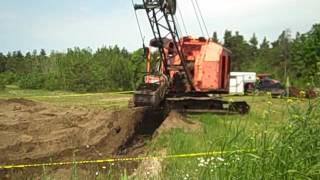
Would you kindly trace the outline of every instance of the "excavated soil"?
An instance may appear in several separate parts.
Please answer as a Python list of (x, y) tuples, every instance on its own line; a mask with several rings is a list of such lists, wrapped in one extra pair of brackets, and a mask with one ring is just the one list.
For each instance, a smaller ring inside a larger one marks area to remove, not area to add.
[[(162, 110), (140, 108), (128, 109), (104, 109), (77, 107), (63, 107), (46, 104), (24, 99), (11, 99), (7, 100), (0, 100), (0, 165), (24, 164), (71, 161), (78, 160), (89, 160), (104, 159), (112, 157), (130, 156), (132, 157), (146, 153), (145, 143), (151, 140), (156, 136), (171, 129), (178, 128), (184, 129), (188, 132), (195, 131), (200, 129), (200, 125), (186, 120), (181, 114), (174, 112), (168, 113)], [(106, 166), (99, 164), (100, 167), (89, 166), (79, 166), (76, 171), (77, 179), (92, 179), (99, 172), (101, 167), (108, 171), (108, 168), (129, 169), (130, 174), (139, 165), (136, 163), (126, 163), (125, 167), (118, 163), (115, 167)], [(0, 170), (0, 179), (40, 179), (44, 172), (44, 168), (31, 168), (29, 169), (7, 170)], [(52, 179), (70, 179), (73, 175), (72, 167), (68, 166), (61, 166), (59, 167), (51, 167), (45, 170), (47, 175)]]
[[(88, 160), (112, 157), (119, 154), (125, 154), (126, 146), (132, 142), (139, 129), (145, 129), (146, 133), (150, 133), (155, 128), (161, 124), (161, 116), (158, 123), (154, 124), (151, 117), (149, 123), (143, 122), (153, 115), (148, 112), (144, 109), (110, 110), (82, 108), (80, 107), (62, 107), (44, 104), (24, 99), (12, 99), (8, 100), (0, 100), (0, 165), (28, 163), (51, 162), (55, 162), (79, 160)], [(0, 179), (7, 178), (11, 179), (8, 171), (0, 170)], [(59, 171), (63, 172), (60, 167)]]
[(185, 132), (187, 133), (191, 133), (201, 131), (202, 126), (201, 125), (198, 121), (191, 121), (187, 119), (186, 115), (184, 115), (175, 111), (171, 111), (168, 116), (163, 122), (159, 128), (157, 129), (153, 135), (155, 137), (159, 135), (169, 131), (173, 129), (181, 129)]

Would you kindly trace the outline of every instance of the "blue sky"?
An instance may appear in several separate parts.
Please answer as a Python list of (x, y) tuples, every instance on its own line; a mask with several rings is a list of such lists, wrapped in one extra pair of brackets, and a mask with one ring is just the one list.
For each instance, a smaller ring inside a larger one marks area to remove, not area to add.
[[(4, 52), (16, 50), (29, 51), (36, 49), (56, 50), (63, 51), (68, 48), (77, 46), (82, 48), (89, 47), (96, 49), (97, 47), (113, 45), (117, 44), (130, 50), (134, 50), (140, 47), (141, 43), (133, 11), (130, 0), (45, 0), (1, 0), (0, 9), (0, 52)], [(294, 35), (296, 31), (303, 32), (308, 31), (314, 23), (320, 23), (320, 0), (222, 0), (198, 0), (199, 5), (202, 10), (206, 23), (210, 32), (217, 31), (221, 39), (225, 29), (234, 30), (239, 30), (248, 40), (255, 31), (260, 40), (265, 36), (272, 40), (276, 39), (282, 30), (288, 28), (292, 30)], [(187, 28), (189, 33), (195, 36), (201, 35), (197, 22), (193, 14), (190, 0), (178, 0), (178, 3), (186, 22)], [(151, 38), (150, 34), (150, 30), (143, 12), (139, 12), (138, 14), (142, 24), (144, 33), (147, 39)]]

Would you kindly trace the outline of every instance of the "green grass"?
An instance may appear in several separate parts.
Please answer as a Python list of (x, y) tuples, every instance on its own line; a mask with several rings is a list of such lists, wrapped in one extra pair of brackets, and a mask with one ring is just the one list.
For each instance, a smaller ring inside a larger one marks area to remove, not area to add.
[(79, 106), (100, 107), (104, 107), (108, 108), (113, 107), (128, 107), (128, 101), (132, 96), (132, 92), (117, 92), (95, 93), (91, 93), (81, 94), (72, 92), (60, 91), (33, 90), (28, 90), (20, 89), (15, 86), (8, 86), (4, 91), (0, 91), (0, 99), (20, 98), (24, 98), (40, 102), (51, 103), (56, 105), (69, 106)]
[(245, 100), (250, 103), (252, 110), (249, 115), (243, 116), (218, 116), (207, 114), (192, 117), (193, 121), (200, 121), (203, 125), (204, 130), (197, 133), (186, 133), (178, 129), (172, 131), (159, 137), (151, 146), (153, 151), (157, 152), (164, 148), (168, 154), (178, 154), (219, 151), (225, 152), (235, 150), (252, 150), (252, 152), (244, 153), (221, 153), (218, 157), (200, 158), (189, 158), (165, 161), (163, 165), (163, 179), (274, 179), (320, 179), (320, 104), (319, 100), (310, 101), (302, 100), (297, 100), (292, 103), (282, 99), (272, 99), (263, 95), (262, 97), (237, 97), (233, 100)]

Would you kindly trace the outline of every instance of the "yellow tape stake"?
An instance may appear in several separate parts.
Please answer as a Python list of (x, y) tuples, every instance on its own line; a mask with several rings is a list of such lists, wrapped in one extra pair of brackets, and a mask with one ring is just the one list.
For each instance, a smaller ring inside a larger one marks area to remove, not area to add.
[(171, 159), (186, 158), (205, 157), (212, 156), (216, 156), (222, 154), (243, 153), (253, 152), (257, 150), (237, 150), (235, 151), (219, 151), (202, 153), (198, 153), (184, 154), (177, 155), (157, 156), (140, 157), (124, 158), (113, 158), (101, 160), (89, 160), (79, 161), (59, 162), (48, 163), (32, 164), (11, 165), (4, 165), (0, 166), (0, 169), (14, 169), (33, 168), (47, 166), (57, 166), (74, 165), (95, 164), (108, 163), (121, 162), (134, 161), (138, 161), (154, 159)]

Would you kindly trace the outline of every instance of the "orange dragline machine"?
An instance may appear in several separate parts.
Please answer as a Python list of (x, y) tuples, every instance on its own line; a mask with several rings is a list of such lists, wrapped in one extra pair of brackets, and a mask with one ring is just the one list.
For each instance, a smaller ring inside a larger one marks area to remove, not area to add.
[[(189, 36), (181, 38), (178, 33), (175, 15), (177, 7), (177, 0), (142, 0), (142, 4), (134, 4), (135, 11), (140, 10), (145, 10), (154, 37), (150, 42), (150, 48), (144, 47), (145, 52), (147, 72), (144, 78), (144, 82), (140, 85), (134, 93), (133, 102), (135, 107), (142, 107), (167, 108), (185, 112), (202, 112), (225, 113), (236, 113), (245, 114), (249, 112), (250, 106), (245, 102), (234, 102), (224, 101), (219, 95), (229, 93), (229, 82), (231, 58), (230, 59), (231, 52), (221, 45), (203, 37), (195, 38)], [(151, 48), (156, 48), (158, 57), (159, 58), (151, 59)]]

